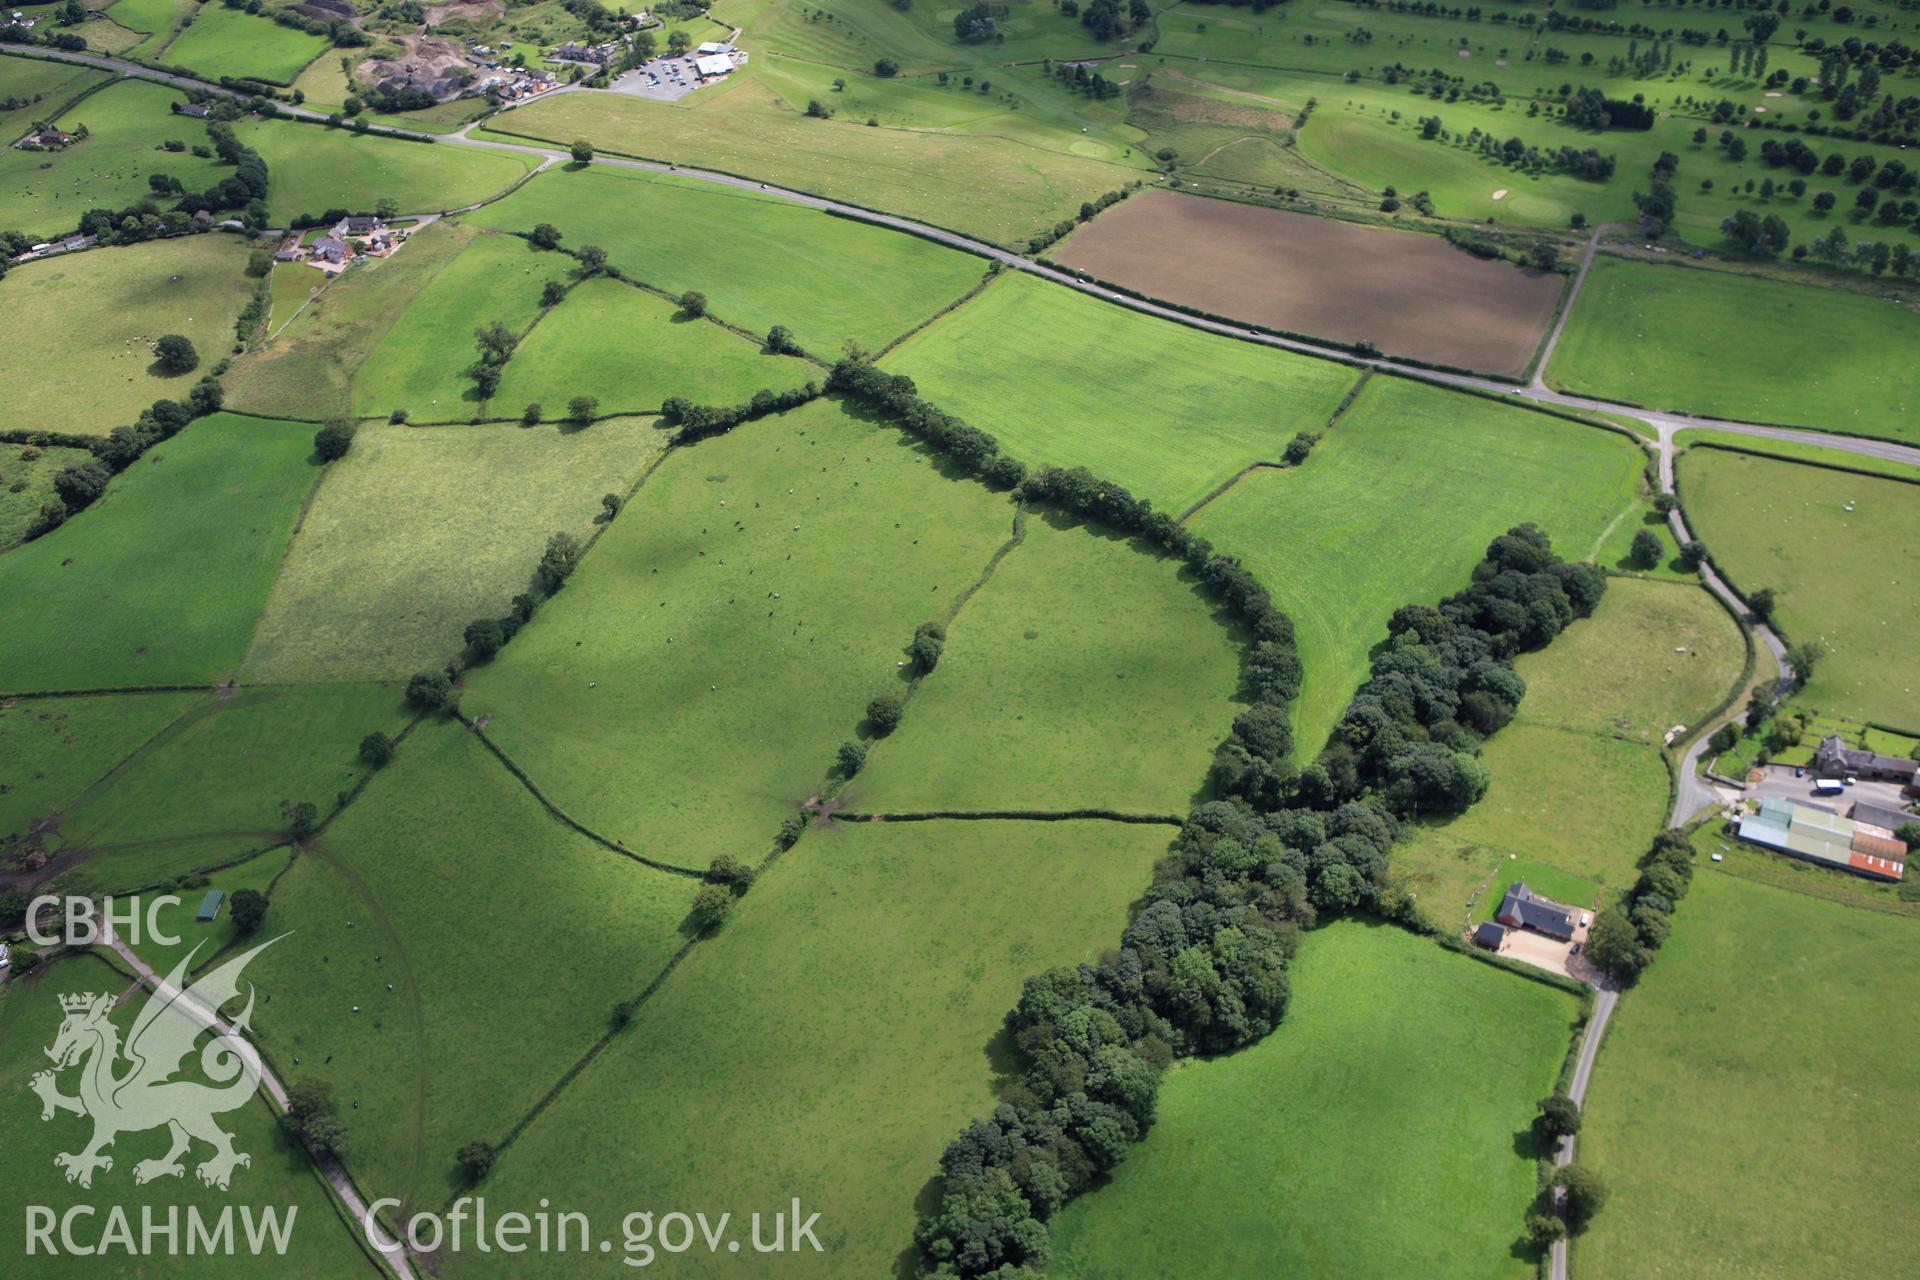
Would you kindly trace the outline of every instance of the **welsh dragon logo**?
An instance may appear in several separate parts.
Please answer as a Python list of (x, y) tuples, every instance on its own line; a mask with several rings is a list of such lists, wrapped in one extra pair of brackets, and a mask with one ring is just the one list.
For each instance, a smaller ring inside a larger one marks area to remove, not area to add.
[[(157, 988), (129, 1029), (124, 1046), (110, 1016), (116, 1001), (110, 992), (62, 995), (63, 1022), (48, 1055), (55, 1067), (35, 1074), (30, 1085), (43, 1101), (42, 1121), (62, 1111), (93, 1119), (94, 1135), (81, 1151), (54, 1156), (68, 1181), (90, 1189), (95, 1170), (112, 1171), (113, 1159), (102, 1152), (120, 1135), (166, 1126), (172, 1144), (162, 1157), (138, 1161), (133, 1170), (136, 1184), (185, 1174), (181, 1160), (196, 1139), (213, 1147), (213, 1155), (195, 1168), (202, 1183), (226, 1191), (235, 1169), (252, 1163), (213, 1118), (244, 1105), (258, 1087), (263, 1073), (257, 1050), (244, 1038), (254, 1006), (254, 992), (249, 982), (245, 1007), (227, 1024), (217, 1011), (240, 994), (240, 972), (276, 938), (224, 963), (188, 987), (185, 980), (199, 945), (187, 954)], [(200, 1051), (200, 1069), (213, 1086), (177, 1077), (203, 1034), (213, 1034)], [(58, 1092), (56, 1073), (79, 1067), (79, 1094), (69, 1097)]]

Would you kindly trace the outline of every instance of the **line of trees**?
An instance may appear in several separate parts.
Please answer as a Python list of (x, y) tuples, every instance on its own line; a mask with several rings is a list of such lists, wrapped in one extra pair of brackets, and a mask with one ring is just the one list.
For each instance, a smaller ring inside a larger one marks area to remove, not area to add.
[[(95, 501), (105, 490), (114, 474), (125, 470), (151, 447), (173, 436), (193, 420), (219, 411), (225, 394), (217, 378), (208, 374), (193, 386), (184, 402), (167, 399), (156, 400), (133, 424), (114, 428), (107, 437), (89, 444), (92, 459), (66, 467), (53, 477), (55, 497), (47, 499), (25, 537), (29, 540), (46, 534)], [(186, 353), (191, 353), (191, 343), (179, 335), (167, 335), (186, 345)], [(176, 363), (185, 357), (176, 351)]]
[[(193, 213), (242, 209), (242, 219), (251, 230), (265, 225), (269, 176), (266, 164), (257, 152), (234, 139), (230, 126), (216, 119), (207, 126), (215, 148), (194, 147), (201, 156), (215, 155), (235, 167), (233, 173), (202, 192), (186, 192), (179, 182), (162, 174), (150, 175), (151, 195), (121, 209), (91, 208), (82, 213), (74, 231), (95, 237), (101, 246), (114, 246), (201, 233), (210, 229), (194, 220)], [(0, 230), (0, 278), (6, 274), (9, 259), (27, 251), (36, 241), (22, 232)], [(173, 208), (162, 210), (159, 199), (177, 197)], [(183, 143), (168, 143), (168, 150), (185, 150)]]
[[(577, 537), (565, 531), (551, 534), (526, 591), (513, 596), (508, 613), (499, 617), (484, 616), (471, 621), (464, 630), (465, 651), (440, 670), (419, 672), (411, 678), (406, 690), (407, 701), (423, 712), (454, 706), (453, 682), (470, 663), (489, 660), (516, 637), (545, 601), (558, 592), (576, 569), (586, 549)], [(374, 754), (391, 758), (391, 743), (383, 753), (379, 744), (370, 744)], [(370, 742), (362, 742), (363, 756), (369, 750)]]
[(1288, 708), (1302, 677), (1291, 622), (1247, 569), (1142, 500), (1081, 468), (1027, 470), (999, 453), (995, 439), (919, 398), (912, 380), (852, 356), (835, 365), (827, 387), (878, 411), (985, 483), (1011, 480), (1025, 503), (1048, 503), (1135, 535), (1185, 562), (1254, 635), (1242, 669), (1249, 706), (1217, 752), (1212, 775), (1218, 796), (1191, 812), (1118, 950), (1093, 963), (1030, 977), (1006, 1023), (1024, 1070), (990, 1115), (968, 1125), (941, 1156), (942, 1198), (915, 1233), (930, 1275), (1016, 1277), (1046, 1266), (1052, 1255), (1047, 1222), (1066, 1201), (1118, 1165), (1154, 1121), (1159, 1073), (1177, 1057), (1228, 1051), (1260, 1039), (1283, 1018), (1289, 997), (1286, 967), (1303, 929), (1342, 911), (1369, 910), (1431, 928), (1387, 882), (1388, 855), (1406, 815), (1463, 808), (1484, 793), (1489, 778), (1476, 753), (1483, 738), (1510, 719), (1526, 687), (1511, 665), (1516, 654), (1547, 643), (1575, 618), (1592, 612), (1606, 586), (1597, 567), (1559, 562), (1541, 531), (1523, 525), (1494, 540), (1467, 589), (1436, 606), (1407, 606), (1396, 613), (1372, 673), (1319, 761), (1295, 773)]
[(701, 439), (724, 434), (742, 423), (804, 405), (819, 397), (822, 390), (816, 382), (810, 380), (800, 387), (777, 392), (764, 388), (756, 392), (749, 401), (731, 406), (711, 406), (695, 405), (685, 397), (669, 397), (662, 405), (661, 414), (663, 421), (678, 428), (671, 442), (676, 445), (691, 444)]
[(1687, 891), (1693, 870), (1691, 845), (1684, 832), (1669, 830), (1656, 836), (1647, 854), (1639, 861), (1640, 873), (1630, 890), (1596, 917), (1585, 948), (1590, 959), (1629, 982), (1649, 965), (1671, 932), (1673, 911)]
[(1159, 1074), (1175, 1057), (1231, 1051), (1261, 1038), (1282, 1019), (1290, 997), (1286, 969), (1302, 930), (1342, 912), (1366, 909), (1426, 926), (1387, 880), (1388, 857), (1406, 815), (1469, 804), (1484, 788), (1485, 769), (1468, 753), (1510, 716), (1525, 688), (1510, 659), (1552, 639), (1572, 618), (1591, 611), (1606, 583), (1596, 568), (1559, 562), (1539, 530), (1523, 525), (1495, 540), (1467, 589), (1435, 606), (1411, 605), (1398, 610), (1372, 672), (1321, 760), (1294, 776), (1285, 762), (1284, 706), (1299, 678), (1289, 625), (1253, 583), (1235, 606), (1261, 620), (1246, 672), (1256, 706), (1237, 719), (1228, 745), (1263, 761), (1270, 785), (1204, 802), (1191, 813), (1118, 949), (1099, 961), (1030, 977), (1006, 1022), (1025, 1070), (991, 1114), (968, 1125), (942, 1155), (942, 1199), (916, 1232), (931, 1275), (1012, 1277), (1045, 1267), (1051, 1256), (1047, 1222), (1066, 1201), (1116, 1166), (1153, 1123)]

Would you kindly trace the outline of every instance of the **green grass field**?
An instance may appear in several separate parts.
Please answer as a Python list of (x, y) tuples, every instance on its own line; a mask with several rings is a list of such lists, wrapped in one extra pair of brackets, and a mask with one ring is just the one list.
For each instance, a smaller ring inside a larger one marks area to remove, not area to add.
[(53, 477), (67, 467), (91, 461), (91, 455), (85, 450), (56, 446), (0, 445), (0, 550), (10, 548), (24, 539), (38, 524), (42, 506), (55, 496)]
[(272, 175), (268, 200), (270, 220), (279, 227), (296, 217), (321, 215), (326, 210), (351, 204), (356, 211), (371, 211), (383, 197), (395, 200), (404, 214), (428, 213), (463, 207), (499, 194), (537, 165), (536, 157), (420, 143), (288, 121), (247, 120), (235, 123), (238, 138), (261, 153)]
[(532, 329), (510, 360), (488, 411), (494, 416), (518, 415), (527, 404), (540, 402), (550, 420), (565, 416), (571, 397), (583, 394), (597, 398), (600, 412), (657, 412), (666, 398), (681, 395), (698, 404), (737, 404), (762, 388), (784, 391), (810, 381), (824, 381), (825, 370), (796, 358), (764, 352), (760, 345), (709, 321), (685, 315), (672, 303), (625, 283), (603, 278), (582, 282)]
[(333, 278), (301, 263), (278, 263), (273, 267), (270, 279), (270, 311), (265, 333), (268, 338), (276, 335), (299, 315), (301, 311)]
[(364, 794), (296, 864), (274, 893), (266, 927), (294, 935), (258, 962), (256, 980), (276, 998), (258, 1017), (264, 1043), (282, 1070), (329, 1079), (356, 1134), (354, 1176), (370, 1197), (397, 1196), (434, 1209), (459, 1183), (453, 1153), (474, 1137), (497, 1141), (609, 1026), (613, 1005), (645, 988), (684, 941), (680, 931), (696, 882), (633, 863), (563, 828), (462, 726), (438, 717), (418, 727)]
[(780, 822), (821, 787), (839, 742), (854, 737), (868, 699), (885, 688), (917, 623), (943, 612), (1011, 533), (1013, 509), (1004, 496), (943, 477), (932, 460), (891, 430), (862, 424), (828, 401), (750, 424), (670, 456), (639, 491), (565, 588), (491, 665), (469, 674), (462, 705), (467, 715), (492, 715), (488, 733), (559, 805), (589, 826), (656, 858), (701, 867), (721, 852), (749, 858), (767, 846)]
[[(1726, 48), (1689, 48), (1672, 24), (1640, 23), (1615, 34), (1518, 25), (1545, 17), (1545, 8), (1513, 13), (1514, 25), (1451, 11), (1394, 11), (1318, 0), (1267, 13), (1238, 14), (1202, 5), (1173, 4), (1156, 15), (1152, 57), (1131, 65), (1152, 71), (1151, 98), (1133, 94), (1127, 121), (1149, 132), (1140, 149), (1176, 146), (1178, 172), (1233, 190), (1265, 193), (1283, 185), (1322, 205), (1370, 210), (1386, 186), (1429, 193), (1443, 218), (1565, 229), (1577, 211), (1594, 223), (1634, 220), (1633, 193), (1663, 150), (1680, 159), (1675, 236), (1695, 244), (1730, 251), (1720, 224), (1739, 208), (1782, 218), (1799, 247), (1841, 225), (1855, 238), (1915, 245), (1912, 226), (1855, 225), (1813, 209), (1813, 196), (1826, 190), (1850, 209), (1858, 181), (1815, 173), (1800, 197), (1786, 189), (1791, 173), (1766, 165), (1755, 144), (1737, 161), (1721, 145), (1712, 110), (1723, 99), (1742, 108), (1748, 124), (1803, 129), (1831, 107), (1818, 88), (1799, 93), (1731, 72)], [(1591, 147), (1615, 159), (1613, 178), (1598, 182), (1549, 171), (1538, 175), (1481, 154), (1475, 132), (1551, 151)], [(1592, 131), (1559, 119), (1563, 93), (1577, 84), (1601, 89), (1614, 98), (1644, 100), (1659, 113), (1649, 130)], [(1806, 13), (1808, 25), (1774, 35), (1769, 68), (1791, 78), (1818, 76), (1817, 55), (1797, 43), (1815, 36), (1833, 44), (1848, 39), (1851, 11)], [(1425, 94), (1429, 70), (1499, 88), (1499, 97), (1484, 103), (1448, 90), (1442, 99)], [(1818, 153), (1900, 159), (1896, 136), (1875, 144), (1817, 137)], [(1170, 79), (1184, 95), (1206, 94), (1235, 113), (1168, 112)], [(1272, 145), (1267, 137), (1292, 127), (1309, 98), (1317, 102), (1293, 149)], [(1656, 46), (1680, 51), (1654, 71), (1630, 63)], [(1419, 121), (1431, 113), (1443, 122), (1441, 138), (1423, 141)], [(1890, 7), (1866, 18), (1875, 23), (1899, 20)], [(1195, 119), (1231, 122), (1235, 130), (1189, 123)]]
[[(75, 232), (84, 213), (93, 208), (120, 209), (152, 196), (148, 175), (164, 172), (180, 180), (190, 191), (210, 187), (232, 171), (186, 151), (171, 153), (158, 150), (163, 142), (174, 139), (188, 146), (208, 144), (203, 122), (171, 113), (170, 104), (185, 101), (184, 94), (150, 83), (128, 80), (99, 90), (58, 116), (57, 124), (71, 133), (84, 123), (90, 136), (56, 152), (15, 150), (11, 133), (0, 151), (0, 226), (39, 239)], [(52, 114), (60, 102), (49, 102), (27, 112), (34, 119)], [(15, 122), (22, 133), (28, 125), (25, 119)], [(0, 95), (14, 91), (0, 83)]]
[(291, 85), (304, 67), (332, 46), (326, 38), (274, 23), (269, 18), (219, 3), (204, 3), (193, 20), (164, 51), (165, 64), (190, 68), (212, 78), (227, 77), (248, 78), (280, 85)]
[(1682, 449), (1696, 445), (1714, 443), (1749, 452), (1757, 452), (1790, 461), (1807, 461), (1862, 470), (1909, 480), (1920, 480), (1920, 466), (1798, 441), (1756, 437), (1721, 430), (1690, 428), (1675, 433), (1674, 442)]
[(481, 407), (473, 381), (467, 371), (476, 360), (475, 330), (497, 321), (522, 334), (540, 313), (541, 290), (547, 281), (569, 279), (566, 260), (538, 253), (525, 241), (513, 236), (483, 235), (474, 240), (410, 302), (369, 355), (354, 380), (354, 411), (363, 416), (385, 416), (395, 409), (407, 409), (415, 421), (446, 421), (469, 416)]
[[(1734, 619), (1699, 587), (1615, 578), (1595, 615), (1572, 625), (1545, 650), (1521, 656), (1516, 666), (1529, 686), (1514, 722), (1493, 735), (1482, 752), (1494, 782), (1485, 798), (1459, 817), (1422, 824), (1415, 838), (1394, 851), (1394, 875), (1432, 919), (1449, 928), (1486, 916), (1505, 886), (1499, 871), (1516, 858), (1525, 867), (1544, 866), (1579, 885), (1596, 881), (1613, 893), (1632, 881), (1636, 863), (1666, 819), (1670, 784), (1658, 752), (1665, 733), (1674, 723), (1694, 723), (1729, 694), (1744, 668), (1745, 647)], [(1552, 896), (1556, 885), (1536, 884)]]
[[(19, 321), (10, 338), (11, 357), (0, 377), (0, 387), (15, 427), (102, 435), (131, 422), (158, 398), (184, 399), (192, 384), (232, 345), (235, 320), (251, 296), (253, 282), (243, 275), (248, 253), (240, 240), (219, 233), (62, 256), (20, 266), (0, 282), (0, 303)], [(153, 342), (166, 333), (182, 333), (196, 345), (202, 367), (184, 376), (163, 375), (154, 368)], [(49, 367), (62, 370), (58, 379), (45, 376)]]
[(1293, 997), (1285, 1023), (1260, 1043), (1225, 1058), (1177, 1067), (1161, 1084), (1158, 1124), (1105, 1187), (1073, 1203), (1055, 1219), (1054, 1275), (1075, 1280), (1122, 1275), (1137, 1280), (1265, 1274), (1358, 1277), (1530, 1277), (1534, 1266), (1514, 1251), (1535, 1185), (1534, 1161), (1516, 1150), (1540, 1097), (1551, 1090), (1566, 1051), (1577, 1003), (1567, 994), (1447, 952), (1391, 927), (1344, 921), (1307, 937), (1292, 968)]
[(1888, 360), (1888, 351), (1920, 344), (1920, 312), (1884, 298), (1736, 275), (1604, 258), (1597, 259), (1547, 371), (1554, 385), (1644, 405), (1739, 420), (1798, 425), (1912, 441), (1920, 438), (1913, 422), (1920, 403), (1920, 370), (1912, 361)]
[[(243, 940), (243, 933), (234, 922), (230, 900), (221, 903), (212, 922), (198, 919), (207, 892), (218, 891), (229, 897), (243, 888), (269, 894), (274, 880), (290, 866), (296, 853), (290, 846), (282, 846), (207, 876), (203, 886), (195, 876), (192, 886), (183, 885), (171, 892), (143, 896), (143, 931), (137, 940), (126, 934), (129, 947), (158, 973), (167, 975), (182, 956), (200, 947), (193, 959), (191, 973), (201, 974), (225, 947)], [(175, 942), (161, 942), (162, 937), (178, 938)], [(157, 932), (148, 931), (149, 920)]]
[(1695, 449), (1681, 458), (1679, 476), (1689, 521), (1729, 578), (1746, 594), (1767, 586), (1776, 592), (1775, 621), (1792, 642), (1817, 641), (1829, 651), (1799, 699), (1801, 705), (1829, 713), (1911, 729), (1920, 727), (1920, 688), (1905, 657), (1905, 641), (1920, 620), (1920, 597), (1910, 588), (1920, 577), (1920, 554), (1913, 549), (1920, 530), (1920, 490), (1911, 485), (1723, 451)]
[(1077, 213), (1080, 204), (1146, 176), (1144, 155), (1129, 165), (998, 138), (867, 127), (855, 119), (809, 119), (751, 76), (697, 93), (687, 104), (655, 103), (624, 95), (566, 95), (516, 110), (500, 124), (514, 135), (561, 142), (584, 136), (610, 151), (735, 173), (922, 220), (1006, 244), (1016, 243)]
[[(885, 345), (967, 292), (984, 274), (981, 260), (919, 239), (827, 215), (746, 191), (689, 180), (599, 167), (550, 169), (502, 200), (468, 216), (479, 225), (526, 232), (542, 221), (560, 228), (566, 249), (597, 243), (626, 275), (677, 295), (690, 289), (706, 293), (714, 316), (761, 334), (777, 323), (790, 327), (804, 348), (824, 359), (836, 359), (849, 339), (871, 350)], [(831, 279), (822, 278), (821, 264), (831, 265)]]
[[(353, 382), (360, 368), (413, 301), (475, 238), (472, 228), (441, 220), (411, 236), (404, 250), (388, 258), (366, 260), (337, 278), (283, 326), (277, 320), (272, 340), (259, 351), (238, 358), (226, 381), (228, 405), (248, 411), (315, 421), (351, 412)], [(281, 264), (274, 274), (297, 273), (317, 286), (326, 279), (319, 271), (300, 264)], [(453, 381), (472, 359), (451, 361), (433, 376)], [(462, 316), (452, 323), (465, 327), (471, 352), (471, 329), (482, 323)], [(402, 363), (394, 352), (393, 365)]]
[[(1698, 571), (1686, 569), (1679, 558), (1678, 542), (1666, 520), (1653, 509), (1643, 478), (1641, 502), (1622, 517), (1602, 539), (1591, 556), (1592, 560), (1604, 569), (1669, 583), (1696, 584), (1699, 580)], [(1633, 557), (1633, 543), (1642, 530), (1649, 532), (1658, 540), (1661, 550), (1656, 564), (1644, 566)]]
[(35, 699), (0, 705), (0, 759), (6, 762), (0, 776), (0, 836), (23, 834), (29, 822), (60, 808), (198, 701), (200, 695), (191, 692), (105, 697)]
[[(163, 1226), (170, 1208), (196, 1207), (211, 1226), (225, 1208), (272, 1208), (294, 1222), (289, 1249), (270, 1263), (275, 1274), (297, 1280), (326, 1280), (379, 1274), (361, 1252), (350, 1227), (336, 1213), (306, 1154), (289, 1147), (265, 1102), (257, 1098), (216, 1121), (252, 1163), (235, 1171), (229, 1192), (202, 1185), (192, 1168), (212, 1152), (207, 1144), (195, 1142), (184, 1176), (135, 1185), (133, 1165), (166, 1154), (167, 1134), (158, 1130), (124, 1133), (112, 1146), (113, 1170), (97, 1174), (90, 1191), (68, 1183), (53, 1162), (56, 1153), (81, 1151), (92, 1129), (88, 1121), (64, 1112), (42, 1124), (39, 1101), (28, 1086), (32, 1075), (50, 1065), (42, 1050), (53, 1044), (64, 1017), (58, 997), (89, 992), (123, 993), (131, 979), (94, 956), (78, 954), (58, 961), (39, 979), (0, 986), (0, 1107), (8, 1118), (8, 1158), (0, 1163), (0, 1194), (16, 1205), (43, 1204), (59, 1215), (80, 1204), (101, 1206), (74, 1219), (76, 1243), (97, 1244), (106, 1225), (107, 1203), (122, 1206), (139, 1241), (142, 1206), (150, 1206)], [(31, 1263), (32, 1274), (52, 1280), (113, 1274), (165, 1280), (258, 1275), (263, 1262), (240, 1247), (232, 1254), (186, 1254), (186, 1218), (181, 1217), (179, 1254), (169, 1257), (163, 1238), (155, 1255), (130, 1260), (117, 1249), (106, 1258), (77, 1256), (61, 1249), (51, 1258), (42, 1249)], [(12, 1213), (0, 1225), (0, 1248), (11, 1257), (28, 1257), (23, 1214)], [(112, 1019), (124, 1036), (145, 1000), (139, 996), (120, 1006)], [(67, 1071), (59, 1082), (63, 1094), (76, 1093), (78, 1072)], [(244, 1238), (236, 1211), (235, 1235)]]
[[(1920, 975), (1910, 922), (1736, 879), (1703, 862), (1661, 955), (1614, 1017), (1586, 1105), (1580, 1155), (1609, 1181), (1612, 1199), (1575, 1251), (1574, 1265), (1598, 1275), (1729, 1277), (1759, 1274), (1895, 1274), (1920, 1243), (1912, 1182), (1898, 1173), (1915, 1144), (1916, 1085), (1906, 1066), (1920, 1049), (1920, 1026), (1906, 1013), (1903, 993)], [(1835, 1190), (1858, 1183), (1864, 1170), (1889, 1172), (1869, 1179), (1874, 1230), (1853, 1230), (1854, 1217), (1833, 1212)]]
[(885, 362), (890, 371), (912, 376), (925, 398), (998, 437), (1004, 451), (1032, 465), (1083, 466), (1178, 514), (1255, 461), (1277, 461), (1294, 432), (1323, 429), (1358, 375), (1347, 366), (1259, 348), (1157, 320), (1018, 273), (998, 281), (975, 300), (910, 340)]
[(9, 144), (26, 132), (33, 121), (46, 118), (83, 90), (108, 81), (108, 74), (72, 64), (20, 57), (0, 57), (0, 100), (17, 99), (23, 104), (0, 112), (0, 138)]
[(164, 32), (171, 26), (181, 5), (181, 0), (116, 0), (108, 7), (108, 16), (112, 21), (133, 31), (149, 34)]
[(1513, 407), (1397, 379), (1375, 377), (1302, 468), (1256, 472), (1198, 514), (1190, 526), (1222, 551), (1243, 557), (1293, 620), (1306, 678), (1295, 715), (1298, 755), (1316, 754), (1365, 675), (1371, 647), (1384, 637), (1387, 618), (1402, 604), (1436, 601), (1463, 586), (1490, 539), (1519, 522), (1535, 521), (1548, 531), (1563, 556), (1583, 557), (1615, 516), (1634, 501), (1642, 462), (1638, 449), (1618, 435)]
[(1537, 861), (1580, 883), (1600, 883), (1609, 895), (1632, 881), (1637, 861), (1666, 817), (1668, 781), (1658, 756), (1650, 749), (1612, 739), (1517, 723), (1503, 730), (1484, 752), (1495, 780), (1486, 797), (1467, 814), (1449, 824), (1429, 825), (1394, 853), (1394, 880), (1414, 894), (1423, 911), (1443, 927), (1460, 927), (1502, 892), (1502, 881), (1491, 876), (1511, 858)]
[[(1101, 531), (1029, 516), (1025, 538), (952, 622), (939, 666), (916, 691), (899, 728), (875, 749), (867, 768), (844, 793), (849, 807), (875, 811), (1108, 808), (1131, 812), (1184, 813), (1238, 710), (1239, 639), (1180, 565)], [(883, 681), (876, 693), (898, 687)]]
[(81, 864), (66, 876), (79, 889), (112, 891), (147, 884), (187, 871), (225, 863), (286, 839), (285, 802), (311, 802), (322, 816), (368, 772), (356, 753), (362, 737), (376, 730), (396, 736), (409, 720), (397, 687), (371, 683), (298, 687), (258, 687), (206, 696), (119, 764), (64, 800), (57, 844), (61, 852), (79, 851)]
[(222, 414), (193, 423), (175, 438), (149, 451), (92, 506), (49, 534), (0, 558), (0, 597), (33, 603), (13, 625), (0, 630), (0, 690), (67, 689), (174, 683), (210, 683), (236, 667), (277, 571), (301, 501), (316, 477), (310, 429)]
[[(969, 1115), (989, 1110), (1004, 1062), (1002, 1019), (1029, 973), (1091, 959), (1114, 942), (1167, 839), (1165, 830), (1094, 822), (1019, 824), (937, 822), (897, 826), (849, 825), (811, 832), (762, 877), (715, 939), (696, 948), (622, 1035), (514, 1145), (487, 1184), (491, 1204), (530, 1208), (542, 1195), (612, 1221), (635, 1204), (727, 1205), (743, 1238), (747, 1213), (784, 1209), (793, 1197), (821, 1215), (818, 1234), (825, 1251), (782, 1255), (781, 1271), (803, 1277), (885, 1276), (911, 1243), (915, 1203), (943, 1148)], [(512, 1260), (467, 1254), (457, 1274), (578, 1275), (579, 1259), (556, 1254)], [(767, 1262), (743, 1249), (739, 1258), (690, 1254), (674, 1260), (696, 1275), (765, 1273)]]
[(1546, 650), (1521, 657), (1516, 667), (1529, 684), (1518, 718), (1526, 722), (1621, 737), (1656, 746), (1675, 724), (1695, 725), (1730, 692), (1745, 663), (1745, 647), (1738, 624), (1703, 588), (1615, 578), (1595, 615), (1567, 629)]
[(550, 426), (528, 429), (508, 426), (431, 428), (363, 427), (349, 456), (331, 466), (274, 583), (244, 668), (248, 680), (280, 681), (397, 678), (436, 667), (463, 649), (462, 631), (475, 617), (504, 615), (514, 595), (526, 589), (549, 534), (565, 530), (583, 539), (593, 532), (604, 492), (624, 494), (664, 443), (664, 433), (651, 422), (610, 420), (581, 432)]

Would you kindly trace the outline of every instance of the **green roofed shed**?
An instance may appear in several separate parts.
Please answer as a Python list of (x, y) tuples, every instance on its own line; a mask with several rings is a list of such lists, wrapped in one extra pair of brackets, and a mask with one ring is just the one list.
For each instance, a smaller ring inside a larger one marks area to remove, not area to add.
[(207, 923), (215, 920), (223, 903), (225, 896), (224, 892), (219, 890), (210, 890), (204, 898), (195, 919), (201, 923)]

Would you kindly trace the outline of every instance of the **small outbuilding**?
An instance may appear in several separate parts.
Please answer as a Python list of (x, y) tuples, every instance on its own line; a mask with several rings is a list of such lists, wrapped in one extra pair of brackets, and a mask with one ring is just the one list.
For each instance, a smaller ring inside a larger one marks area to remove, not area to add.
[(1855, 802), (1850, 816), (1857, 824), (1863, 823), (1895, 832), (1908, 823), (1920, 822), (1920, 816), (1906, 811), (1894, 809), (1864, 801)]
[(1505, 941), (1506, 929), (1498, 923), (1487, 921), (1478, 925), (1472, 935), (1472, 943), (1488, 950), (1497, 952)]
[(197, 923), (210, 923), (216, 919), (224, 902), (225, 895), (223, 891), (217, 890), (210, 890), (204, 898), (196, 916)]

